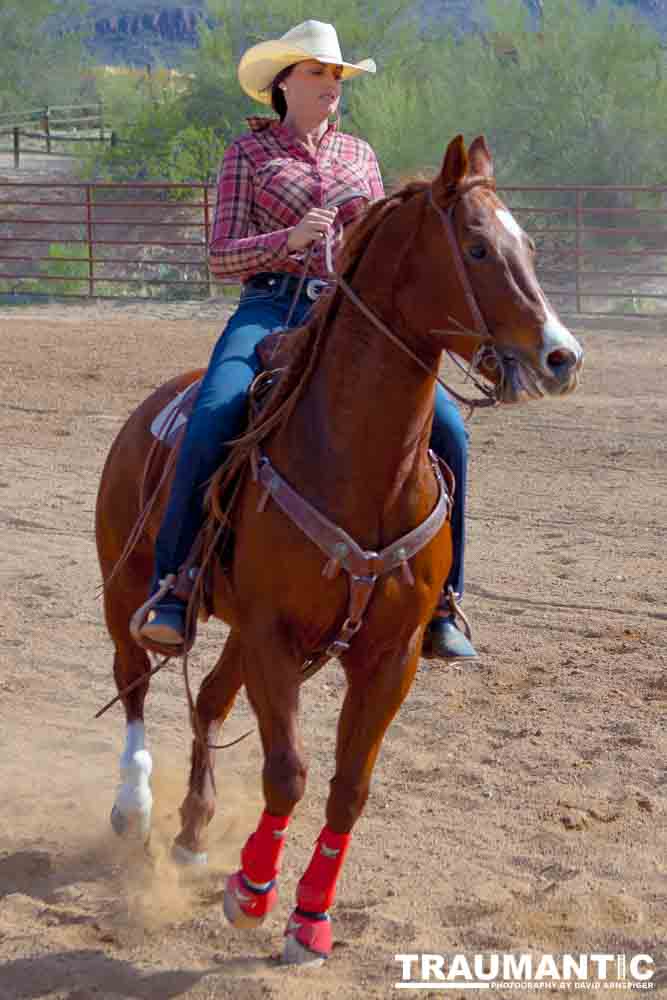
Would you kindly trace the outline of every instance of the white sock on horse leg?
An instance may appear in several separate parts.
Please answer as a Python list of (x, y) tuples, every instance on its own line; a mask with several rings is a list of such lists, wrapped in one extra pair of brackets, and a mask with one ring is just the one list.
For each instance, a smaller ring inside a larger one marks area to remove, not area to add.
[(148, 822), (152, 806), (152, 795), (150, 787), (150, 778), (152, 771), (152, 761), (150, 753), (145, 749), (145, 735), (144, 722), (135, 721), (128, 724), (127, 728), (125, 749), (120, 758), (120, 769), (122, 782), (117, 793), (115, 805), (124, 816), (139, 814)]

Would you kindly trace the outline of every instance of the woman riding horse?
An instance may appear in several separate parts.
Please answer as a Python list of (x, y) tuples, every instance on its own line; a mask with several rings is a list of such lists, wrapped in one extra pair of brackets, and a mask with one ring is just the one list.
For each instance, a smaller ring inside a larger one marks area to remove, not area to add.
[[(225, 444), (244, 430), (248, 387), (261, 368), (255, 346), (273, 329), (303, 324), (316, 297), (328, 287), (323, 237), (328, 237), (334, 249), (341, 246), (345, 231), (384, 191), (375, 154), (365, 141), (339, 131), (330, 121), (338, 112), (342, 80), (376, 70), (372, 59), (353, 64), (344, 62), (334, 27), (311, 19), (290, 30), (278, 40), (257, 44), (244, 54), (238, 70), (242, 89), (254, 99), (271, 106), (280, 117), (249, 118), (250, 132), (235, 140), (226, 151), (219, 176), (217, 210), (209, 252), (209, 268), (216, 277), (241, 279), (244, 283), (239, 305), (215, 347), (182, 441), (165, 516), (156, 542), (153, 590), (185, 562), (203, 522), (205, 485), (227, 455)], [(437, 388), (431, 447), (451, 468), (457, 481), (452, 518), (454, 562), (444, 588), (442, 601), (428, 629), (423, 653), (447, 659), (476, 656), (473, 646), (456, 626), (448, 596), (450, 590), (460, 596), (463, 589), (464, 515), (467, 462), (467, 436), (457, 406), (441, 386)], [(187, 604), (170, 592), (158, 601), (140, 636), (146, 641), (181, 648), (185, 638)], [(306, 263), (308, 280), (302, 284), (299, 279)]]
[[(194, 699), (186, 685), (194, 735), (187, 795), (180, 808), (181, 828), (173, 843), (173, 858), (184, 865), (207, 862), (207, 831), (216, 810), (215, 756), (219, 734), (242, 687), (256, 716), (262, 744), (264, 811), (241, 851), (241, 866), (226, 882), (223, 912), (234, 927), (259, 927), (277, 907), (281, 858), (293, 812), (305, 793), (308, 763), (299, 725), (300, 692), (314, 662), (335, 655), (346, 677), (324, 823), (296, 891), (296, 905), (286, 925), (285, 962), (320, 961), (333, 953), (331, 910), (352, 832), (364, 809), (385, 732), (407, 696), (416, 673), (424, 637), (452, 565), (450, 489), (428, 449), (442, 352), (455, 351), (493, 383), (479, 405), (565, 397), (577, 388), (584, 352), (554, 312), (536, 278), (533, 243), (496, 194), (493, 162), (481, 135), (467, 148), (460, 134), (448, 142), (441, 169), (432, 182), (415, 182), (372, 205), (347, 239), (332, 295), (322, 298), (300, 333), (288, 339), (295, 352), (264, 406), (213, 481), (204, 566), (227, 525), (233, 530), (235, 555), (229, 572), (211, 558), (211, 612), (230, 626), (222, 652)], [(96, 537), (104, 588), (106, 624), (114, 645), (114, 678), (125, 710), (126, 739), (111, 820), (115, 832), (147, 838), (152, 824), (151, 755), (147, 747), (143, 709), (153, 669), (145, 649), (133, 639), (144, 612), (133, 614), (148, 586), (172, 452), (156, 442), (151, 429), (167, 403), (196, 383), (200, 372), (187, 372), (159, 387), (133, 411), (115, 438), (106, 461), (97, 498)], [(416, 847), (415, 863), (427, 865), (428, 857)], [(232, 508), (226, 491), (235, 483)]]

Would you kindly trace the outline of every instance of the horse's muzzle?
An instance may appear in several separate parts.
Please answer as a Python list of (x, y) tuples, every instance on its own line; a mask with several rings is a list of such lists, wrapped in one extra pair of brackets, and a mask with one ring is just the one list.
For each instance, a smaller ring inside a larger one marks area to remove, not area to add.
[(499, 357), (502, 376), (498, 389), (498, 398), (503, 403), (520, 403), (535, 399), (565, 396), (574, 391), (577, 387), (583, 362), (583, 355), (554, 358), (547, 374), (542, 365), (536, 366), (527, 359), (518, 357), (513, 354), (504, 354)]
[(581, 355), (577, 355), (574, 351), (564, 348), (557, 348), (549, 353), (545, 359), (545, 363), (551, 377), (555, 378), (558, 382), (565, 382), (569, 379), (572, 372), (577, 370), (581, 363)]
[[(569, 354), (567, 358), (556, 357), (550, 365), (551, 374), (542, 380), (547, 394), (551, 396), (565, 396), (575, 391), (579, 384), (583, 363), (583, 352), (576, 356)], [(562, 352), (552, 352), (557, 355)]]
[(579, 342), (551, 311), (547, 310), (546, 320), (542, 329), (542, 346), (539, 358), (540, 373), (546, 384), (548, 394), (553, 395), (565, 394), (576, 388), (579, 373), (583, 363), (583, 350)]

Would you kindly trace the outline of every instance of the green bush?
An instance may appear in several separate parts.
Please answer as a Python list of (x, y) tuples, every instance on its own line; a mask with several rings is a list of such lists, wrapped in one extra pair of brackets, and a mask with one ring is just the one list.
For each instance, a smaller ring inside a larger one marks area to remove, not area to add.
[(220, 24), (212, 29), (202, 22), (199, 28), (199, 48), (184, 55), (183, 68), (191, 74), (179, 93), (150, 78), (122, 77), (100, 78), (99, 85), (106, 107), (106, 120), (120, 137), (116, 148), (97, 151), (85, 158), (84, 176), (126, 180), (130, 179), (207, 180), (214, 179), (226, 143), (246, 129), (245, 116), (252, 114), (272, 113), (270, 108), (263, 108), (245, 96), (238, 85), (237, 66), (242, 51), (253, 43), (284, 33), (288, 28), (309, 17), (335, 22), (344, 45), (346, 58), (353, 60), (371, 55), (397, 67), (405, 64), (407, 51), (415, 58), (422, 46), (415, 21), (406, 17), (409, 0), (392, 0), (380, 10), (369, 10), (361, 0), (333, 0), (333, 8), (317, 12), (306, 8), (305, 0), (275, 0), (270, 9), (260, 0), (248, 0), (240, 10), (234, 0), (211, 0), (211, 11)]
[[(32, 296), (42, 296), (56, 297), (72, 295), (86, 295), (89, 289), (88, 278), (88, 245), (84, 243), (64, 243), (54, 242), (49, 245), (46, 258), (39, 262), (39, 272), (45, 277), (23, 278), (6, 278), (0, 281), (0, 294), (3, 304), (29, 302)], [(45, 280), (46, 275), (59, 280)]]
[(81, 4), (76, 0), (22, 0), (21, 4), (0, 1), (0, 112), (19, 112), (48, 104), (73, 103), (86, 89), (85, 67), (91, 62), (83, 47), (81, 34), (70, 31), (58, 35), (45, 27), (45, 20), (56, 14), (64, 19), (69, 15), (76, 17), (81, 11)]
[[(46, 282), (42, 283), (50, 287), (51, 293), (56, 295), (87, 294), (88, 290), (89, 258), (89, 248), (87, 243), (50, 243), (48, 251), (48, 260), (40, 262), (40, 270), (45, 274), (58, 277), (62, 280)], [(78, 260), (63, 259), (74, 257)]]
[[(181, 97), (177, 94), (166, 92), (159, 100), (140, 98), (137, 103), (135, 91), (135, 119), (124, 126), (115, 123), (112, 127), (118, 138), (115, 145), (86, 147), (81, 170), (83, 176), (89, 178), (105, 178), (124, 181), (135, 180), (162, 180), (176, 182), (214, 182), (225, 147), (225, 140), (213, 128), (196, 123), (191, 123)], [(174, 192), (173, 197), (191, 197), (191, 192)]]
[(84, 295), (88, 293), (88, 269), (89, 249), (87, 243), (66, 243), (54, 242), (48, 246), (48, 259), (40, 260), (39, 269), (42, 274), (59, 280), (28, 279), (22, 283), (19, 291), (29, 293), (47, 294), (51, 296)]
[(123, 125), (115, 120), (112, 126), (119, 135), (119, 140), (116, 145), (101, 146), (90, 155), (85, 162), (83, 172), (85, 176), (104, 177), (120, 181), (170, 179), (170, 161), (172, 146), (178, 134), (188, 126), (184, 111), (178, 95), (166, 92), (158, 99), (139, 93), (132, 109), (133, 119)]
[(354, 60), (371, 54), (379, 64), (377, 77), (361, 77), (344, 86), (344, 128), (366, 137), (378, 153), (385, 177), (391, 181), (419, 171), (437, 169), (448, 141), (460, 131), (468, 138), (483, 132), (490, 142), (500, 178), (513, 183), (650, 183), (665, 180), (667, 156), (665, 55), (659, 35), (628, 8), (603, 0), (592, 9), (586, 0), (551, 0), (545, 5), (539, 31), (535, 31), (522, 0), (488, 0), (479, 18), (483, 30), (462, 35), (449, 24), (431, 25), (422, 33), (404, 0), (370, 10), (358, 0), (334, 0), (326, 11), (306, 9), (305, 0), (278, 0), (268, 8), (257, 0), (250, 0), (240, 8), (234, 0), (209, 0), (218, 27), (200, 27), (200, 47), (186, 55), (184, 66), (191, 74), (178, 94), (152, 80), (110, 81), (101, 84), (109, 98), (109, 117), (123, 143), (93, 158), (97, 173), (120, 179), (143, 178), (179, 180), (213, 178), (225, 143), (245, 129), (244, 116), (265, 111), (241, 92), (236, 75), (240, 54), (251, 44), (280, 34), (307, 16), (335, 22), (347, 58)]
[(525, 7), (519, 0), (497, 0), (486, 5), (484, 34), (469, 34), (457, 39), (446, 31), (421, 48), (421, 65), (410, 74), (400, 65), (376, 80), (363, 79), (350, 88), (350, 114), (355, 129), (366, 136), (379, 153), (385, 173), (391, 177), (416, 169), (438, 166), (449, 138), (461, 131), (470, 139), (481, 132), (489, 139), (499, 175), (507, 183), (550, 183), (615, 184), (661, 182), (667, 175), (665, 113), (667, 94), (664, 53), (659, 35), (650, 26), (635, 19), (631, 13), (603, 1), (592, 10), (584, 0), (548, 0), (539, 33), (531, 29)]
[(224, 139), (211, 128), (192, 124), (181, 130), (173, 137), (169, 152), (167, 168), (169, 179), (173, 181), (194, 181), (211, 183), (215, 181), (225, 147)]

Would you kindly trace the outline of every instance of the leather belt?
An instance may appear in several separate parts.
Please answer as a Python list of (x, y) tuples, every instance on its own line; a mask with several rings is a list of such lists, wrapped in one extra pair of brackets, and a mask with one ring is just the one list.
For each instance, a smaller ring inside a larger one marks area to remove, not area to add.
[[(280, 273), (262, 273), (248, 279), (244, 285), (244, 289), (255, 289), (262, 290), (275, 288), (279, 295), (288, 294), (294, 294), (299, 283), (299, 277), (290, 274)], [(304, 283), (302, 291), (311, 301), (315, 301), (325, 290), (331, 286), (331, 282), (321, 278), (311, 278)]]

